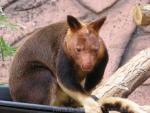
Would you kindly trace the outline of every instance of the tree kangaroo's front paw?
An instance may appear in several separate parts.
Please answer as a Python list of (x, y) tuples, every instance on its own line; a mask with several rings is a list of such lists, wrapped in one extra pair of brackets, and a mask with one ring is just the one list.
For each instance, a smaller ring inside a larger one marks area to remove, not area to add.
[(89, 98), (85, 99), (85, 100), (83, 105), (86, 113), (103, 113), (100, 107), (99, 103), (97, 103), (94, 99), (90, 98)]

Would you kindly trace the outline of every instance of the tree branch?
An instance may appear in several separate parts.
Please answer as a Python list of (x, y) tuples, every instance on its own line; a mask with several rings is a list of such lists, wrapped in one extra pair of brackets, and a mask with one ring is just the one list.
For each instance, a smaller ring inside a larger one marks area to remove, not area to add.
[[(137, 55), (134, 57), (127, 63), (116, 71), (105, 83), (98, 85), (98, 86), (92, 93), (92, 95), (94, 95), (100, 99), (100, 100), (105, 97), (115, 96), (116, 97), (127, 97), (140, 85), (146, 80), (150, 77), (150, 48), (149, 48), (142, 51)], [(145, 111), (150, 112), (150, 107), (148, 106), (140, 106), (139, 105), (140, 109), (147, 110)]]
[(146, 80), (150, 77), (150, 48), (147, 49), (142, 51), (139, 54), (133, 58), (127, 63), (116, 71), (110, 78), (105, 84), (100, 84), (92, 93), (92, 94), (97, 96), (98, 98), (102, 98), (104, 96), (113, 96), (126, 97), (130, 94), (140, 85)]

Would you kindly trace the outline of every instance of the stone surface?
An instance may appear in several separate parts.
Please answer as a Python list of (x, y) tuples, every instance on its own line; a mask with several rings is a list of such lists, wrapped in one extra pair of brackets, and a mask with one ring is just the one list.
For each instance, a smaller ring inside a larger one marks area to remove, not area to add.
[(10, 59), (12, 58), (7, 58), (9, 59), (5, 59), (5, 61), (0, 60), (0, 84), (8, 83), (9, 76), (8, 75), (9, 72), (8, 72), (10, 64), (11, 64), (11, 60)]
[(0, 0), (0, 5), (1, 7), (5, 6), (8, 2), (8, 0)]
[(110, 12), (108, 12), (107, 20), (106, 20), (105, 24), (102, 28), (100, 32), (100, 34), (106, 43), (108, 49), (109, 55), (109, 62), (107, 68), (105, 72), (105, 76), (106, 78), (110, 76), (110, 75), (116, 71), (120, 63), (120, 59), (122, 58), (122, 54), (123, 54), (127, 44), (128, 44), (129, 41), (131, 36), (134, 31), (136, 26), (133, 20), (132, 13), (132, 9), (134, 5), (138, 3), (142, 4), (147, 2), (150, 0), (142, 0), (144, 1), (138, 0), (126, 0), (125, 2), (121, 1), (121, 3), (117, 4), (117, 6)]
[(80, 5), (82, 5), (88, 9), (96, 13), (99, 13), (107, 8), (111, 6), (116, 2), (118, 1), (116, 0), (76, 0), (82, 4)]
[[(88, 12), (85, 8), (81, 7), (78, 2), (74, 1), (66, 0), (53, 0), (53, 3), (52, 0), (46, 0), (48, 1), (44, 4), (36, 8), (30, 9), (32, 7), (31, 4), (33, 1), (33, 0), (28, 3), (28, 2), (29, 1), (25, 0), (20, 1), (20, 0), (16, 2), (7, 7), (4, 11), (9, 18), (15, 23), (17, 23), (20, 27), (16, 31), (8, 30), (10, 31), (2, 30), (0, 31), (8, 42), (11, 43), (18, 39), (19, 38), (39, 27), (45, 26), (51, 23), (57, 22), (66, 19), (66, 15), (73, 15), (77, 17), (85, 16)], [(38, 1), (40, 0), (35, 0), (38, 2), (34, 3), (36, 5), (41, 2)], [(29, 4), (24, 6), (23, 6), (24, 4)], [(8, 34), (6, 33), (9, 32)], [(28, 10), (29, 9), (31, 10)]]
[[(22, 0), (20, 1), (18, 0), (17, 3), (14, 8), (16, 12), (17, 11), (25, 11), (37, 8), (47, 3), (48, 2), (50, 1), (48, 0), (31, 0), (27, 2), (27, 0)], [(56, 0), (52, 0), (54, 1), (53, 4), (57, 3), (56, 2)], [(51, 3), (52, 3), (52, 2), (51, 1)]]
[(140, 33), (144, 35), (142, 35), (133, 37), (130, 42), (128, 48), (127, 47), (125, 54), (124, 52), (125, 56), (124, 54), (121, 64), (122, 66), (124, 64), (134, 56), (137, 54), (138, 54), (138, 52), (142, 51), (142, 50), (147, 48), (150, 47), (150, 33), (145, 33), (147, 34), (142, 33)]
[(148, 79), (145, 83), (136, 89), (129, 97), (129, 99), (141, 105), (150, 105), (150, 89), (149, 91), (150, 87), (150, 79)]

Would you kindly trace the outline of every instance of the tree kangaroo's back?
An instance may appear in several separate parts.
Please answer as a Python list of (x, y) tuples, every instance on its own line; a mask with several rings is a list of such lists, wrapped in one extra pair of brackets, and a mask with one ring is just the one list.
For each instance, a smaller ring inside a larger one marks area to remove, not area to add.
[(47, 26), (43, 28), (40, 28), (33, 33), (30, 37), (26, 37), (28, 38), (26, 42), (21, 46), (14, 57), (10, 71), (10, 77), (9, 81), (12, 98), (17, 101), (30, 102), (32, 103), (49, 104), (51, 100), (49, 96), (52, 91), (49, 90), (54, 87), (51, 87), (51, 85), (54, 85), (53, 81), (57, 82), (54, 78), (53, 74), (56, 74), (56, 60), (57, 54), (61, 45), (61, 42), (65, 36), (66, 33), (68, 28), (67, 24), (64, 22), (60, 23), (57, 23)]

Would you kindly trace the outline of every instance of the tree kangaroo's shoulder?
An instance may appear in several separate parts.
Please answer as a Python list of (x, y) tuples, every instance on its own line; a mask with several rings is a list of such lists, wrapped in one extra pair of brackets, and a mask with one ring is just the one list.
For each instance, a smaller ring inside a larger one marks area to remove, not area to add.
[[(50, 24), (46, 26), (38, 28), (31, 32), (27, 34), (25, 38), (24, 38), (22, 42), (22, 46), (18, 48), (20, 48), (25, 47), (30, 45), (35, 46), (37, 42), (39, 45), (39, 41), (42, 45), (42, 41), (44, 44), (44, 42), (48, 42), (53, 43), (53, 42), (55, 43), (58, 39), (59, 41), (60, 36), (63, 37), (61, 36), (65, 36), (65, 34), (68, 28), (67, 23), (64, 21), (60, 21), (62, 22), (58, 22), (56, 23)], [(33, 43), (34, 41), (34, 45)]]

